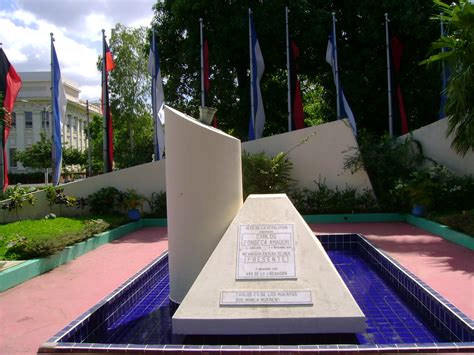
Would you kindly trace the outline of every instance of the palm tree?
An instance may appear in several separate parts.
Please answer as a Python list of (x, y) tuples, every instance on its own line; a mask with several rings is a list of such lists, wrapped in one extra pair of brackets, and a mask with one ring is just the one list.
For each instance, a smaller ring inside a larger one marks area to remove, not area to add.
[(441, 14), (432, 18), (443, 21), (447, 26), (448, 34), (441, 37), (432, 44), (432, 49), (438, 51), (444, 48), (445, 50), (431, 56), (420, 64), (427, 64), (442, 61), (450, 68), (451, 74), (446, 89), (447, 100), (445, 110), (448, 121), (448, 128), (447, 135), (453, 137), (452, 146), (462, 157), (469, 151), (474, 151), (474, 5), (468, 0), (460, 0), (455, 3), (448, 5), (438, 0), (433, 0), (437, 7), (441, 10)]

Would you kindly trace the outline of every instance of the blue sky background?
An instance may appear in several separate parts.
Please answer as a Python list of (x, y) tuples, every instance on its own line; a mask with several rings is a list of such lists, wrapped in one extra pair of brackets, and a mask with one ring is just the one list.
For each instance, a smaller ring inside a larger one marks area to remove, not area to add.
[(127, 26), (149, 26), (153, 16), (152, 6), (157, 0), (0, 0), (0, 42), (11, 63), (18, 72), (25, 71), (45, 71), (50, 69), (50, 32), (54, 33), (56, 50), (61, 68), (62, 75), (76, 82), (82, 91), (81, 99), (97, 100), (100, 96), (100, 75), (96, 67), (97, 58), (101, 52), (101, 30), (106, 29), (106, 35), (110, 36), (111, 28), (119, 22)]

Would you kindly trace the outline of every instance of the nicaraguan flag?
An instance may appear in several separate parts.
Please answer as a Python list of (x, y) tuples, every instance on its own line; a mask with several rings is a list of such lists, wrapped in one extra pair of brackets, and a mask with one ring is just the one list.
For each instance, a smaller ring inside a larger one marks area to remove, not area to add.
[(0, 126), (0, 186), (4, 193), (9, 183), (8, 178), (8, 166), (6, 150), (6, 146), (12, 122), (12, 113), (17, 96), (22, 86), (22, 80), (14, 68), (10, 63), (2, 48), (0, 48), (0, 90), (1, 98), (0, 109), (3, 109), (3, 118), (4, 122)]
[(165, 138), (163, 126), (165, 124), (163, 108), (164, 104), (164, 93), (161, 73), (159, 56), (156, 44), (155, 32), (153, 32), (152, 42), (150, 47), (148, 67), (148, 71), (152, 78), (152, 103), (154, 126), (155, 160), (160, 160), (163, 158), (165, 143)]
[(338, 87), (340, 91), (336, 94), (339, 96), (339, 106), (340, 117), (338, 119), (342, 118), (347, 117), (351, 125), (354, 135), (357, 135), (357, 129), (356, 125), (355, 118), (345, 96), (341, 85), (337, 81), (336, 71), (337, 69), (335, 61), (336, 56), (334, 43), (335, 39), (335, 35), (332, 31), (329, 37), (326, 55), (326, 61), (331, 65), (333, 73), (334, 81), (337, 89)]
[(265, 67), (264, 61), (258, 40), (253, 20), (253, 16), (249, 12), (250, 22), (251, 51), (252, 59), (252, 86), (253, 104), (251, 108), (252, 112), (249, 127), (249, 140), (262, 138), (265, 122), (265, 114), (261, 92), (260, 83)]
[(53, 181), (53, 185), (58, 185), (60, 180), (62, 164), (62, 154), (61, 131), (61, 126), (62, 122), (65, 118), (67, 102), (64, 87), (62, 82), (60, 69), (54, 45), (52, 42), (52, 51), (53, 81), (53, 118), (54, 122), (53, 141), (52, 147), (53, 173), (52, 179)]

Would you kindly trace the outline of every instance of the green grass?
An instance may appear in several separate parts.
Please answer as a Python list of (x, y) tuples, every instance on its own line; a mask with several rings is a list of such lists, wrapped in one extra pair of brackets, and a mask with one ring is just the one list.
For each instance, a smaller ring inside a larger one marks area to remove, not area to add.
[(62, 249), (67, 246), (87, 239), (106, 230), (114, 228), (127, 222), (126, 218), (122, 216), (96, 216), (85, 218), (69, 218), (61, 217), (53, 219), (29, 220), (19, 221), (3, 225), (0, 225), (0, 260), (21, 260), (47, 256), (52, 254)]

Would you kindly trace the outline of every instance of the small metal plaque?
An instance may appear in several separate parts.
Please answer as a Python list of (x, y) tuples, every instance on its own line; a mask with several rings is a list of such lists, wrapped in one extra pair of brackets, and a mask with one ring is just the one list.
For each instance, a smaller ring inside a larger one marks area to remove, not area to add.
[(240, 225), (239, 229), (237, 259), (236, 279), (252, 279), (256, 280), (269, 279), (296, 279), (295, 253), (293, 224), (255, 224), (253, 225)]
[(311, 297), (311, 291), (307, 290), (300, 290), (298, 291), (221, 291), (220, 302), (220, 306), (283, 306), (306, 305), (312, 305), (313, 303)]

